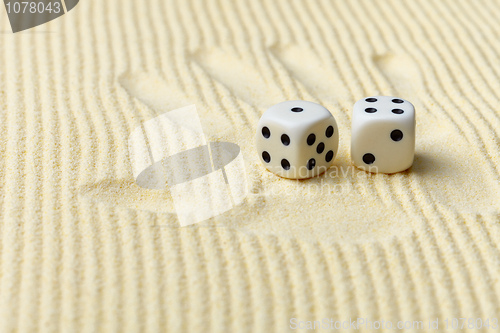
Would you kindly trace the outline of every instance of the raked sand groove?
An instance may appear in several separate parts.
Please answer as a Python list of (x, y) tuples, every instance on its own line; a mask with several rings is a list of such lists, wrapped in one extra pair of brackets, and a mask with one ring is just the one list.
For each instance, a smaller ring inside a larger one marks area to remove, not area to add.
[[(396, 321), (498, 316), (500, 292), (500, 187), (500, 85), (498, 0), (414, 1), (407, 0), (299, 1), (198, 0), (180, 1), (86, 0), (58, 20), (19, 34), (1, 33), (0, 74), (0, 332), (60, 331), (287, 332), (290, 317), (309, 320), (333, 317), (343, 320), (358, 317)], [(127, 148), (127, 138), (136, 126), (163, 113), (189, 104), (196, 104), (207, 140), (238, 143), (245, 159), (250, 193), (245, 202), (226, 213), (190, 227), (180, 229), (169, 192), (142, 189), (134, 183)], [(283, 180), (265, 171), (256, 158), (253, 137), (257, 121), (267, 107), (286, 99), (305, 99), (324, 104), (336, 117), (340, 131), (340, 151), (335, 164), (343, 168), (336, 177), (330, 175), (299, 182)], [(414, 102), (417, 112), (417, 153), (412, 169), (396, 175), (361, 175), (350, 169), (349, 152), (351, 107), (357, 99), (376, 94), (397, 95)], [(5, 12), (1, 10), (3, 31), (9, 30)]]

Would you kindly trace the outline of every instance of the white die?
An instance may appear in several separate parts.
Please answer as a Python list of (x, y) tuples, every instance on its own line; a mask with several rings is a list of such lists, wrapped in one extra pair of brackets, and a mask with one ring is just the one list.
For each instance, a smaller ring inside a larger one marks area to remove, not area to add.
[(287, 101), (274, 105), (265, 111), (257, 125), (256, 138), (256, 146), (260, 160), (268, 170), (284, 178), (297, 179), (303, 179), (313, 177), (326, 171), (333, 161), (337, 154), (339, 138), (336, 121), (329, 111), (321, 105), (311, 102), (296, 100), (298, 101)]
[(385, 96), (374, 96), (365, 98), (356, 102), (353, 109), (352, 122), (351, 153), (351, 158), (354, 165), (360, 168), (371, 172), (388, 173), (395, 173), (408, 169), (413, 163), (415, 147), (415, 113), (414, 106), (409, 102), (400, 98)]

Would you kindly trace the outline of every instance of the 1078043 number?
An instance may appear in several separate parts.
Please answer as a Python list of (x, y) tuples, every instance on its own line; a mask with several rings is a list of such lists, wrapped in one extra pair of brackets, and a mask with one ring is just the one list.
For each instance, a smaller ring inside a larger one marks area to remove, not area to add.
[(459, 329), (461, 330), (466, 328), (471, 329), (480, 329), (487, 328), (496, 329), (499, 327), (497, 318), (484, 318), (486, 319), (478, 318), (448, 318), (444, 320), (446, 325), (446, 329)]
[(37, 2), (34, 1), (30, 2), (10, 2), (6, 3), (7, 14), (14, 13), (16, 14), (21, 13), (30, 13), (32, 14), (49, 12), (47, 13), (60, 13), (62, 9), (60, 2), (50, 2), (46, 4), (42, 2)]

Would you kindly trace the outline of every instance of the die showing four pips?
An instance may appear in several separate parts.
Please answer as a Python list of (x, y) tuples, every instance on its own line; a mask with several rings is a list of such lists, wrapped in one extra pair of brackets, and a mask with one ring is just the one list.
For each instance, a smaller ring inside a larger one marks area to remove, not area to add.
[[(284, 178), (297, 179), (311, 178), (325, 172), (331, 165), (337, 154), (339, 138), (338, 128), (335, 119), (327, 109), (318, 104), (305, 101), (286, 101), (273, 106), (264, 112), (257, 126), (256, 145), (260, 160), (268, 170)], [(413, 164), (415, 144), (415, 110), (411, 103), (401, 98), (385, 96), (374, 96), (362, 99), (355, 103), (352, 116), (351, 159), (355, 166), (366, 171), (378, 173), (396, 173), (407, 169)]]

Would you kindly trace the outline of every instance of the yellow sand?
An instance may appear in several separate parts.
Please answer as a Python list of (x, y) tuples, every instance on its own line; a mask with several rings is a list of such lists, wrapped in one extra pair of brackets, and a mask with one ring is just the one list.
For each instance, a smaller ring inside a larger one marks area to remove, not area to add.
[[(309, 320), (363, 318), (370, 320), (440, 320), (440, 331), (446, 318), (492, 318), (500, 315), (500, 159), (499, 148), (500, 116), (500, 1), (452, 0), (439, 1), (221, 0), (175, 1), (83, 0), (73, 11), (51, 23), (13, 35), (2, 9), (0, 65), (0, 253), (0, 332), (20, 331), (151, 332), (288, 332), (290, 318)], [(195, 103), (208, 141), (227, 141), (239, 144), (245, 157), (250, 193), (245, 202), (229, 212), (194, 226), (179, 228), (169, 192), (142, 189), (135, 185), (127, 149), (128, 135), (141, 123), (168, 110)], [(335, 164), (340, 173), (299, 182), (278, 178), (259, 165), (253, 141), (256, 122), (268, 106), (289, 99), (305, 99), (323, 104), (334, 114), (340, 129), (340, 149)], [(349, 149), (351, 107), (357, 99), (378, 94), (399, 96), (413, 102), (417, 111), (417, 148), (414, 165), (409, 171), (393, 175), (368, 175), (350, 167)]]

